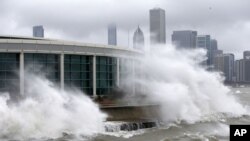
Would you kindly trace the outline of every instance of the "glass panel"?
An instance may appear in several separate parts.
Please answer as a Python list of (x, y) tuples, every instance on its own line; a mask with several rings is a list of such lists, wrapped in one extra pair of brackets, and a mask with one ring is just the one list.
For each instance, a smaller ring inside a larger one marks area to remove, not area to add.
[(96, 68), (97, 84), (97, 95), (105, 95), (110, 93), (115, 86), (116, 82), (116, 78), (113, 76), (116, 76), (116, 72), (117, 68), (116, 63), (116, 58), (110, 57), (106, 57), (98, 56), (96, 60), (97, 60)]
[[(75, 87), (87, 94), (90, 95), (92, 95), (92, 88), (93, 90), (92, 83), (92, 72), (89, 71), (92, 70), (92, 58), (91, 56), (73, 55), (66, 55), (64, 56), (64, 60), (65, 66), (64, 64), (65, 78), (65, 83), (66, 87)], [(67, 84), (66, 82), (67, 80)], [(70, 84), (72, 85), (69, 85)]]
[(17, 73), (19, 72), (19, 54), (15, 53), (0, 53), (0, 91), (5, 91), (10, 93), (14, 92), (12, 93), (18, 94), (19, 90), (19, 85), (18, 85), (20, 81), (19, 82), (19, 77)]
[(24, 56), (24, 62), (25, 66), (24, 66), (26, 70), (27, 70), (31, 73), (40, 74), (38, 75), (44, 74), (47, 79), (53, 82), (59, 83), (60, 81), (60, 74), (59, 55), (57, 54), (39, 54), (25, 53)]

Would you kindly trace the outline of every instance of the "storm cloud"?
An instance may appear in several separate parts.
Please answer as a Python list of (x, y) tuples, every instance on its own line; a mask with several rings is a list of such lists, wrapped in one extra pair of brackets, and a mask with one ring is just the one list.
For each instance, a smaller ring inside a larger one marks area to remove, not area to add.
[(32, 25), (43, 25), (45, 29), (45, 36), (49, 38), (55, 38), (85, 42), (99, 43), (106, 44), (107, 42), (107, 25), (110, 23), (116, 23), (118, 28), (118, 45), (125, 46), (132, 46), (132, 35), (137, 26), (141, 26), (145, 34), (146, 41), (149, 42), (149, 9), (156, 7), (162, 8), (166, 10), (166, 22), (167, 42), (171, 43), (171, 35), (173, 30), (181, 30), (186, 29), (193, 30), (197, 30), (199, 34), (210, 34), (214, 38), (218, 40), (219, 48), (224, 50), (224, 52), (231, 52), (236, 54), (237, 58), (241, 58), (243, 50), (249, 50), (250, 24), (250, 0), (162, 0), (0, 0), (0, 34), (7, 35), (17, 35), (32, 36)]

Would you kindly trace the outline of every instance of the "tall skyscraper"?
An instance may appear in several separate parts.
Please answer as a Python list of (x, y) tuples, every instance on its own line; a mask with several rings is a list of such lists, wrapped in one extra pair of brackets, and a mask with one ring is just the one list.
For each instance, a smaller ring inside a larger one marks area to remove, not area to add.
[(211, 39), (210, 44), (210, 48), (209, 52), (210, 58), (209, 56), (210, 60), (210, 65), (214, 65), (214, 59), (217, 54), (222, 54), (222, 50), (218, 50), (218, 47), (217, 40), (213, 39)]
[(232, 54), (224, 54), (224, 74), (226, 79), (224, 80), (227, 82), (232, 82), (233, 80), (234, 65), (234, 55)]
[(187, 49), (192, 48), (196, 48), (196, 43), (197, 31), (185, 30), (181, 31), (174, 31), (172, 35), (172, 43), (178, 48), (185, 48)]
[(196, 39), (196, 44), (197, 48), (202, 48), (206, 50), (207, 50), (207, 58), (208, 58), (206, 62), (203, 63), (206, 65), (211, 65), (211, 47), (210, 49), (211, 45), (211, 39), (210, 35), (198, 35)]
[(134, 33), (133, 40), (133, 47), (136, 49), (140, 50), (144, 50), (144, 35), (142, 31), (139, 26), (138, 27)]
[(244, 51), (243, 54), (243, 58), (246, 59), (250, 59), (250, 51)]
[(244, 51), (243, 54), (243, 59), (237, 60), (235, 62), (235, 70), (236, 82), (247, 83), (249, 83), (250, 81), (250, 51)]
[(216, 56), (223, 54), (223, 51), (221, 50), (211, 50), (211, 64), (214, 65), (215, 64), (215, 60), (214, 62)]
[(44, 29), (42, 25), (37, 25), (39, 26), (33, 26), (33, 37), (39, 37), (43, 38), (44, 36)]
[(117, 29), (115, 24), (110, 24), (108, 27), (108, 45), (117, 45)]
[(245, 78), (245, 82), (250, 82), (250, 51), (245, 51), (243, 52), (244, 62), (244, 69), (245, 75), (244, 73)]
[(198, 35), (196, 41), (197, 48), (210, 49), (211, 40), (210, 35)]
[(210, 42), (211, 50), (217, 50), (218, 48), (217, 40), (215, 39), (211, 39), (211, 44)]
[(222, 55), (217, 55), (215, 58), (215, 70), (223, 72), (224, 76), (225, 76), (225, 82), (231, 82), (233, 81), (234, 67), (234, 55), (232, 54), (220, 54)]
[(234, 73), (236, 78), (236, 82), (244, 82), (245, 80), (245, 63), (244, 59), (239, 59), (241, 60), (236, 60), (235, 63), (235, 68), (234, 66), (235, 70), (234, 71), (236, 72)]
[(166, 36), (165, 19), (165, 10), (159, 8), (155, 8), (150, 10), (150, 43), (151, 45), (158, 44), (165, 44), (166, 42)]
[(215, 56), (214, 61), (214, 70), (217, 71), (224, 72), (224, 58), (223, 54), (218, 54), (220, 55)]

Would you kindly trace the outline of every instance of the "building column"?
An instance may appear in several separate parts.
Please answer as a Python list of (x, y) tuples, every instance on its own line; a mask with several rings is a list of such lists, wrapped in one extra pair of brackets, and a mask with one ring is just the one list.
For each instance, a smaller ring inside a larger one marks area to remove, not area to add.
[(96, 90), (96, 57), (94, 54), (93, 59), (93, 64), (92, 62), (93, 70), (93, 96), (94, 98), (97, 97)]
[(60, 85), (62, 92), (64, 89), (64, 55), (62, 52), (60, 55)]
[(20, 68), (19, 72), (20, 70), (20, 75), (19, 73), (20, 77), (20, 95), (23, 96), (24, 94), (24, 55), (23, 51), (21, 52), (19, 58), (20, 56), (19, 60), (20, 58), (19, 62), (20, 66), (19, 70)]
[(116, 75), (116, 82), (117, 80), (116, 84), (119, 88), (120, 82), (120, 60), (121, 59), (117, 58), (117, 62), (116, 66), (117, 64)]

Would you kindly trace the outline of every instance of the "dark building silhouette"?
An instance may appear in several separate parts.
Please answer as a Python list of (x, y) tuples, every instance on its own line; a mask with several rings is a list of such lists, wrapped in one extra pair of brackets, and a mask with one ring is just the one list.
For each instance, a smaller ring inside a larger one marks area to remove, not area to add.
[(115, 24), (110, 24), (108, 27), (108, 45), (117, 45), (117, 29)]
[(43, 38), (44, 36), (44, 29), (42, 25), (37, 25), (39, 26), (33, 26), (33, 37), (39, 37)]
[(250, 51), (244, 51), (243, 54), (243, 58), (246, 59), (250, 59)]
[(150, 43), (151, 45), (158, 44), (165, 44), (166, 42), (166, 36), (165, 19), (165, 10), (164, 10), (160, 8), (155, 8), (150, 10)]
[(243, 59), (237, 60), (235, 62), (235, 72), (236, 82), (238, 82), (249, 83), (250, 81), (250, 51), (244, 51), (243, 54)]
[(211, 39), (210, 44), (209, 56), (210, 60), (210, 65), (214, 65), (214, 59), (216, 55), (221, 54), (222, 54), (222, 50), (218, 50), (218, 45), (217, 40), (213, 39)]
[(223, 73), (225, 77), (225, 82), (233, 82), (234, 68), (234, 54), (229, 53), (227, 54), (221, 54), (216, 56), (215, 59), (215, 70), (218, 71), (223, 72)]
[(196, 48), (196, 43), (197, 31), (185, 30), (181, 30), (183, 31), (174, 31), (172, 35), (172, 43), (178, 48), (186, 48), (184, 49)]
[(144, 35), (142, 31), (139, 26), (138, 27), (134, 33), (133, 40), (133, 48), (140, 50), (144, 50)]

